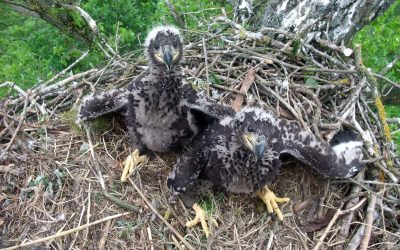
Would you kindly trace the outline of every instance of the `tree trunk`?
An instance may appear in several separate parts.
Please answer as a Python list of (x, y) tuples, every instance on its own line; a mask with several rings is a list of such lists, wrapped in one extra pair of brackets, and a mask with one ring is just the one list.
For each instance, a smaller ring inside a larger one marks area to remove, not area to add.
[[(299, 32), (304, 33), (304, 39), (308, 41), (316, 37), (319, 37), (340, 44), (343, 40), (344, 44), (348, 44), (353, 35), (365, 25), (384, 12), (395, 0), (258, 0), (253, 3), (255, 17), (257, 17), (256, 28), (267, 27), (273, 27), (297, 33)], [(242, 6), (247, 7), (252, 0), (237, 0), (233, 3), (237, 10)]]

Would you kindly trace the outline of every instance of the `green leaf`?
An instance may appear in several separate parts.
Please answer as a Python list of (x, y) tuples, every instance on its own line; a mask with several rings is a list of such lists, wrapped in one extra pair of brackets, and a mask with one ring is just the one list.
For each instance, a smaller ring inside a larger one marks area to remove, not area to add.
[(211, 73), (209, 77), (210, 82), (217, 85), (221, 85), (222, 83), (220, 79), (213, 73)]
[(311, 87), (315, 87), (319, 85), (317, 80), (311, 78), (307, 78), (305, 82), (305, 85)]

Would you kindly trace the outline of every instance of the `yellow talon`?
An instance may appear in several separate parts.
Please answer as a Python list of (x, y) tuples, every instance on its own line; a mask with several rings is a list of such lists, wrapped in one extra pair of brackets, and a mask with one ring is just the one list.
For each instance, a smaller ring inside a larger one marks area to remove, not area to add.
[(142, 163), (144, 163), (147, 159), (147, 157), (145, 156), (140, 156), (139, 151), (140, 150), (136, 149), (131, 153), (133, 154), (129, 155), (123, 163), (124, 165), (123, 172), (121, 176), (121, 182), (125, 182), (129, 176), (133, 173), (134, 169)]
[[(208, 226), (206, 222), (207, 217), (208, 217), (203, 209), (196, 203), (192, 206), (192, 207), (195, 212), (196, 215), (194, 219), (186, 223), (186, 227), (192, 227), (196, 225), (200, 222), (204, 232), (207, 238), (209, 237), (210, 233)], [(215, 224), (213, 225), (218, 226), (218, 224), (216, 220), (212, 218), (211, 221)]]
[(278, 203), (289, 202), (290, 200), (290, 198), (284, 197), (286, 198), (282, 198), (276, 197), (274, 193), (266, 186), (262, 189), (263, 190), (257, 192), (257, 196), (265, 203), (267, 207), (268, 213), (272, 213), (275, 212), (279, 220), (283, 220), (283, 216), (277, 204)]

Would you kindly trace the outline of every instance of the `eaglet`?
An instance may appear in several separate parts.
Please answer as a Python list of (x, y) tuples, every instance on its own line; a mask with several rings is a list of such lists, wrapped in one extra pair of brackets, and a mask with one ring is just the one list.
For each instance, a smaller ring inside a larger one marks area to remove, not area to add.
[(281, 164), (280, 158), (281, 154), (288, 154), (314, 169), (325, 176), (333, 178), (350, 177), (363, 167), (361, 163), (362, 155), (362, 143), (353, 137), (340, 136), (340, 142), (335, 145), (330, 145), (318, 139), (310, 132), (303, 129), (295, 122), (281, 119), (270, 113), (255, 107), (246, 107), (236, 114), (227, 116), (223, 119), (212, 124), (203, 133), (199, 134), (194, 145), (178, 159), (167, 181), (168, 187), (176, 194), (180, 195), (186, 206), (192, 206), (196, 213), (196, 220), (187, 223), (188, 228), (200, 221), (207, 236), (209, 232), (204, 219), (204, 214), (197, 203), (199, 190), (207, 183), (211, 186), (219, 187), (231, 192), (240, 193), (257, 194), (266, 205), (269, 213), (275, 212), (280, 220), (284, 218), (277, 205), (278, 202), (287, 202), (290, 198), (278, 198), (266, 186), (273, 181)]

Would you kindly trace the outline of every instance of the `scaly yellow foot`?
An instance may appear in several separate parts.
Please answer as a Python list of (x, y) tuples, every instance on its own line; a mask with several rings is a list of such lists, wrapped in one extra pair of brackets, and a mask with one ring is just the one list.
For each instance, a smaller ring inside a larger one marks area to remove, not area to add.
[[(196, 225), (200, 222), (203, 230), (205, 233), (207, 238), (209, 237), (210, 233), (208, 226), (206, 222), (207, 217), (208, 217), (203, 209), (196, 203), (192, 206), (192, 207), (195, 212), (196, 216), (195, 217), (192, 221), (188, 221), (186, 224), (186, 227), (192, 227)], [(211, 221), (216, 225), (214, 226), (218, 226), (218, 224), (216, 220), (212, 218)]]
[(134, 169), (142, 163), (144, 163), (147, 159), (147, 157), (145, 156), (140, 156), (139, 151), (138, 149), (135, 149), (131, 155), (129, 155), (123, 163), (124, 165), (123, 172), (121, 178), (121, 182), (125, 182), (129, 176), (133, 173)]
[(266, 204), (268, 212), (271, 213), (275, 212), (276, 213), (279, 220), (283, 220), (283, 216), (277, 204), (277, 203), (288, 202), (290, 201), (290, 198), (284, 197), (286, 198), (282, 198), (276, 197), (274, 193), (266, 186), (261, 190), (262, 191), (257, 192), (257, 196)]

